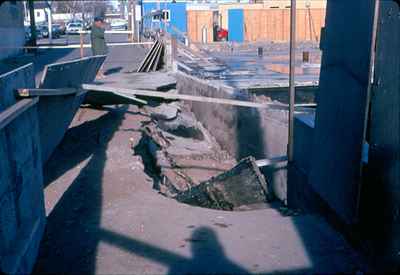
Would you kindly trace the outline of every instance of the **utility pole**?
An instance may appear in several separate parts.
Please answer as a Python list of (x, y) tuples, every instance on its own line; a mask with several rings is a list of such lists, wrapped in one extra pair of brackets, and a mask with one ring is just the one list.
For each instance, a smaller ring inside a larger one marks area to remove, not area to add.
[(125, 14), (125, 10), (126, 4), (125, 0), (119, 0), (119, 4), (120, 18), (122, 19), (126, 19)]
[(48, 41), (49, 39), (49, 44), (53, 43), (52, 42), (52, 5), (51, 1), (47, 1), (48, 11), (48, 25), (49, 37)]
[(81, 1), (82, 5), (82, 21), (85, 22), (85, 1)]
[(132, 0), (132, 4), (131, 9), (132, 7), (131, 14), (132, 28), (131, 32), (132, 30), (132, 42), (134, 41), (135, 37), (135, 32), (137, 27), (136, 22), (136, 1), (134, 0)]
[(135, 18), (136, 36), (137, 42), (140, 42), (141, 40), (141, 30), (142, 26), (141, 22), (142, 18), (142, 4), (140, 0), (138, 1), (136, 1), (135, 10)]
[(34, 12), (34, 5), (33, 0), (28, 0), (28, 4), (30, 20), (30, 25), (31, 35), (30, 42), (30, 46), (36, 47), (37, 46), (36, 35), (35, 15)]
[[(132, 0), (128, 0), (128, 29), (132, 31), (133, 29), (133, 23), (131, 14), (132, 12)], [(129, 41), (133, 41), (133, 38), (132, 33), (129, 33), (128, 35), (128, 39)]]
[(135, 13), (136, 1), (132, 0), (129, 0), (128, 5), (128, 29), (132, 32), (128, 34), (129, 41), (133, 42), (134, 40), (136, 27), (135, 20)]
[(293, 155), (294, 133), (294, 116), (295, 94), (295, 61), (296, 39), (296, 0), (291, 0), (290, 21), (290, 57), (289, 80), (289, 114), (288, 149), (287, 148), (288, 161), (291, 162), (293, 161)]

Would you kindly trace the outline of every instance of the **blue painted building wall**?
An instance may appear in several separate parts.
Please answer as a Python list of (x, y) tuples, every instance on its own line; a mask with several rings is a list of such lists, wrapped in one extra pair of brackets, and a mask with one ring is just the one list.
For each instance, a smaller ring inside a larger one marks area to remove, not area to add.
[[(176, 34), (176, 32), (170, 25), (174, 26), (178, 30), (183, 33), (187, 33), (187, 20), (186, 3), (182, 2), (172, 3), (172, 1), (165, 2), (158, 2), (154, 1), (154, 2), (142, 2), (143, 8), (143, 15), (149, 14), (153, 10), (157, 10), (159, 4), (159, 8), (162, 10), (170, 10), (170, 21), (167, 25), (167, 31), (172, 34)], [(164, 23), (160, 22), (160, 23), (152, 22), (151, 18), (144, 19), (144, 28), (150, 28), (152, 23), (154, 27), (158, 26), (164, 30)]]
[(228, 32), (229, 30), (228, 39), (230, 41), (239, 42), (243, 42), (244, 40), (244, 14), (243, 9), (230, 9), (228, 12)]

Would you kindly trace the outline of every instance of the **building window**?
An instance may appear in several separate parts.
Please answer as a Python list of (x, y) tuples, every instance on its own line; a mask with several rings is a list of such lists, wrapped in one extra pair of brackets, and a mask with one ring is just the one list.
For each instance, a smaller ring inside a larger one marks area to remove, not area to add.
[(170, 10), (162, 10), (161, 12), (157, 12), (157, 10), (152, 10), (152, 13), (157, 13), (152, 16), (152, 21), (154, 22), (158, 22), (163, 21), (170, 22)]
[(170, 10), (163, 10), (163, 19), (168, 22), (170, 22)]
[(41, 15), (40, 11), (37, 11), (36, 16), (38, 17), (42, 16)]

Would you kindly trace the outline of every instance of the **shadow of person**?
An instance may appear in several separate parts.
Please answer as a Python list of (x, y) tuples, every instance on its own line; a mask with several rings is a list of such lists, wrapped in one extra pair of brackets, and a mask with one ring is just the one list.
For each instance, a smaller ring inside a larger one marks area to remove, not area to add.
[(191, 243), (192, 258), (187, 260), (174, 263), (170, 269), (169, 274), (173, 275), (178, 274), (249, 274), (249, 272), (229, 260), (226, 256), (223, 247), (219, 241), (215, 232), (211, 229), (207, 227), (200, 227), (194, 231), (190, 239), (185, 240)]
[[(126, 106), (110, 111), (93, 120), (84, 123), (76, 127), (69, 129), (63, 143), (65, 150), (56, 151), (51, 159), (59, 166), (54, 166), (59, 170), (49, 174), (52, 178), (57, 178), (77, 165), (85, 158), (89, 158), (87, 164), (83, 166), (79, 173), (72, 181), (50, 213), (47, 218), (46, 230), (42, 240), (36, 265), (32, 274), (63, 274), (67, 273), (80, 274), (96, 274), (96, 258), (98, 245), (101, 240), (99, 230), (101, 222), (102, 210), (103, 187), (104, 183), (103, 178), (107, 160), (107, 149), (110, 142), (124, 120)], [(70, 138), (76, 136), (77, 138)]]

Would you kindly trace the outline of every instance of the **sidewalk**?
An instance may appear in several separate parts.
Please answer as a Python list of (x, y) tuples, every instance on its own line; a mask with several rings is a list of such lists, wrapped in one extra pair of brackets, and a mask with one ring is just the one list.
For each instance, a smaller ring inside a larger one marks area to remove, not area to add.
[(136, 107), (122, 107), (103, 110), (81, 109), (65, 138), (47, 165), (45, 173), (45, 194), (48, 222), (35, 273), (143, 274), (212, 273), (276, 273), (280, 274), (297, 273), (355, 272), (363, 269), (358, 257), (339, 235), (332, 230), (323, 220), (315, 216), (283, 216), (278, 210), (270, 209), (241, 212), (225, 212), (188, 206), (162, 196), (152, 188), (153, 182), (151, 171), (145, 171), (143, 162), (148, 161), (141, 145), (141, 128), (150, 119), (140, 113)]

